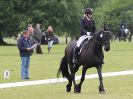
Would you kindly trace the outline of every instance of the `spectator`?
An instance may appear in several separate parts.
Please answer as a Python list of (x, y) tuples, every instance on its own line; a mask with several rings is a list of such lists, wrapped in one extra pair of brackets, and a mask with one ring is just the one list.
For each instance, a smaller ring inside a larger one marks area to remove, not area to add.
[(49, 26), (46, 32), (46, 39), (48, 42), (48, 53), (50, 53), (53, 43), (54, 33), (52, 26)]
[(41, 54), (43, 54), (41, 47), (41, 42), (42, 36), (42, 32), (40, 28), (40, 24), (36, 24), (36, 28), (34, 30), (34, 34), (33, 32), (32, 39), (35, 41), (33, 42), (40, 43), (40, 45), (38, 45), (36, 49), (36, 53)]
[(32, 24), (28, 24), (27, 30), (29, 31), (31, 37), (32, 37), (34, 30)]
[(24, 81), (24, 79), (29, 79), (29, 73), (30, 59), (31, 54), (32, 56), (32, 51), (31, 47), (33, 44), (33, 43), (30, 37), (29, 38), (29, 33), (26, 29), (24, 32), (23, 30), (23, 33), (21, 37), (19, 38), (18, 47), (20, 53), (21, 61), (21, 77)]

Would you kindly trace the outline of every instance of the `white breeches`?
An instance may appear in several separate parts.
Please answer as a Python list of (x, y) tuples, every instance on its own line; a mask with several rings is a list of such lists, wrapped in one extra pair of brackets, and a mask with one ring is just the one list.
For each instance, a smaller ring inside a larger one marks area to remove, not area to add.
[(77, 42), (77, 45), (75, 46), (80, 47), (81, 43), (86, 39), (88, 38), (88, 40), (93, 36), (86, 35), (82, 35), (84, 36), (81, 36)]
[(123, 30), (125, 31), (126, 35), (129, 31), (127, 28)]

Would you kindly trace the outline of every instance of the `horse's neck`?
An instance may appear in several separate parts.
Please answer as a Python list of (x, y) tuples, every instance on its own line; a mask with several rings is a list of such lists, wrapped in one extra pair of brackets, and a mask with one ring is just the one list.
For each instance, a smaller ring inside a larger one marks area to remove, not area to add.
[(100, 39), (98, 38), (94, 38), (93, 42), (94, 44), (94, 48), (93, 46), (95, 53), (97, 53), (102, 51), (102, 43)]
[(98, 52), (102, 50), (102, 44), (100, 40), (99, 42), (99, 40), (95, 38), (92, 38), (84, 44), (85, 49), (87, 50), (92, 49), (94, 51), (98, 51)]
[(98, 41), (98, 40), (91, 38), (90, 40), (85, 42), (82, 48), (81, 54), (82, 52), (85, 53), (86, 53), (86, 55), (90, 54), (88, 55), (93, 54), (97, 56), (101, 54), (102, 52), (102, 47), (101, 42)]

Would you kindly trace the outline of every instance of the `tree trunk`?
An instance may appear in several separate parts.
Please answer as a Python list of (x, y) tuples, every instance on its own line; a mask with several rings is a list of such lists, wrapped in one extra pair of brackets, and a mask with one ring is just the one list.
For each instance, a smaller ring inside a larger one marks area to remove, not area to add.
[(3, 39), (1, 32), (0, 34), (0, 45), (6, 45), (6, 44)]

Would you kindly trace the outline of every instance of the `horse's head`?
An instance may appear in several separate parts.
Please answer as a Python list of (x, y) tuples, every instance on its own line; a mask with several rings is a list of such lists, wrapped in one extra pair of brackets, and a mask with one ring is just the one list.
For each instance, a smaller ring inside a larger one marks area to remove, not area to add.
[(103, 30), (99, 32), (94, 36), (96, 42), (97, 42), (101, 45), (103, 46), (105, 51), (109, 51), (110, 49), (110, 41), (111, 37), (111, 33), (112, 32)]
[(111, 50), (110, 49), (110, 45), (111, 33), (110, 31), (102, 31), (100, 34), (100, 36), (102, 40), (102, 45), (104, 46), (104, 50), (107, 51)]

